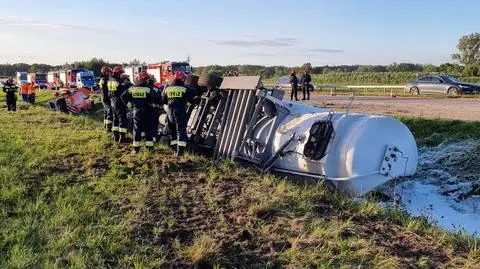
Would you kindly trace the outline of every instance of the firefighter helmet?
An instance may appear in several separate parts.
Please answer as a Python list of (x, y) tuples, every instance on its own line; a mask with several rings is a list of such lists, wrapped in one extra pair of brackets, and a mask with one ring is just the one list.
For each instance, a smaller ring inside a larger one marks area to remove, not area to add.
[(150, 74), (149, 74), (145, 71), (143, 71), (138, 74), (138, 79), (141, 81), (145, 81), (150, 79)]
[(107, 66), (103, 66), (101, 69), (101, 74), (105, 75), (112, 72), (112, 71), (111, 67)]
[(122, 73), (126, 73), (125, 72), (122, 66), (115, 66), (113, 69), (113, 73), (119, 75), (124, 74)]
[(177, 80), (185, 80), (186, 77), (184, 72), (178, 71), (176, 71), (174, 75), (174, 79)]

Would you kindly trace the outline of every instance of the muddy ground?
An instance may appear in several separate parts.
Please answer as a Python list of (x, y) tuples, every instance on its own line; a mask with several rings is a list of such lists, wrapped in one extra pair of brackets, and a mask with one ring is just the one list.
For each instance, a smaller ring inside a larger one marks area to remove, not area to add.
[[(414, 117), (453, 119), (461, 120), (476, 121), (480, 120), (480, 98), (425, 98), (403, 97), (395, 97), (395, 98), (379, 96), (356, 96), (352, 104), (352, 112), (358, 112), (387, 115), (416, 116)], [(323, 107), (331, 108), (339, 112), (345, 112), (351, 97), (347, 96), (337, 96), (313, 95), (309, 101), (304, 101), (308, 104)]]

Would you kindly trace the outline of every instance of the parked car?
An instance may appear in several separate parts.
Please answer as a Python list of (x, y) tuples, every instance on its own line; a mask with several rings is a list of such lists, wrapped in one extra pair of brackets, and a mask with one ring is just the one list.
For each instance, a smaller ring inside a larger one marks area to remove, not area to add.
[[(281, 76), (283, 77), (279, 77), (275, 83), (275, 87), (276, 89), (287, 90), (291, 90), (290, 77), (291, 76)], [(301, 89), (302, 89), (303, 86), (300, 84), (301, 76), (302, 75), (297, 75), (298, 81), (298, 88)], [(311, 83), (309, 85), (309, 89), (310, 91), (314, 91), (315, 89), (315, 85)]]
[(462, 82), (455, 78), (451, 76), (447, 75), (429, 75), (427, 76), (419, 77), (409, 82), (404, 89), (405, 93), (418, 94), (435, 94), (433, 93), (442, 94), (454, 95), (461, 94), (471, 94), (480, 92), (480, 85), (469, 83)]

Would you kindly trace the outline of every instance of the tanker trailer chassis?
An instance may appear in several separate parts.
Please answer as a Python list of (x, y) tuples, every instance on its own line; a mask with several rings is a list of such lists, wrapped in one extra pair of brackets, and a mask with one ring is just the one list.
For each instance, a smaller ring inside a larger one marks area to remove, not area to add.
[(418, 161), (418, 152), (415, 140), (409, 129), (401, 122), (391, 117), (363, 114), (337, 113), (321, 108), (283, 100), (283, 92), (275, 89), (271, 90), (261, 87), (261, 76), (247, 76), (243, 77), (225, 77), (219, 85), (204, 87), (197, 101), (190, 107), (187, 131), (191, 145), (209, 150), (216, 160), (241, 160), (256, 165), (262, 172), (273, 171), (317, 179), (326, 179), (342, 192), (357, 195), (362, 195), (392, 179), (411, 175), (415, 173)]

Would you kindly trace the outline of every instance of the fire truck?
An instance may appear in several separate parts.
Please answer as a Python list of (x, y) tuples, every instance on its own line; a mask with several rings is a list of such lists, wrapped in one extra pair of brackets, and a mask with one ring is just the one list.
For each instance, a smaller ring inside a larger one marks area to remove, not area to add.
[(155, 77), (156, 81), (156, 86), (160, 86), (168, 83), (173, 79), (173, 74), (177, 71), (181, 71), (188, 75), (192, 73), (191, 65), (186, 61), (176, 61), (178, 62), (170, 61), (164, 61), (157, 64), (151, 64), (147, 66), (147, 72)]
[(60, 82), (64, 87), (69, 88), (77, 88), (77, 74), (81, 72), (85, 72), (90, 71), (84, 68), (71, 68), (73, 69), (60, 70), (59, 72), (59, 76)]

